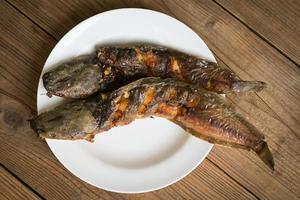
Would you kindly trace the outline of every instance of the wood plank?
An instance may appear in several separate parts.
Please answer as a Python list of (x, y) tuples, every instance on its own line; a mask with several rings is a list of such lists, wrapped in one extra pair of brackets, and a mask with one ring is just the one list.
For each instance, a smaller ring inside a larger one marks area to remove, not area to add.
[(252, 29), (256, 31), (259, 35), (271, 43), (277, 48), (289, 57), (296, 63), (300, 64), (300, 39), (298, 35), (300, 31), (300, 0), (275, 0), (257, 0), (253, 1), (245, 0), (214, 0), (217, 2), (227, 10), (246, 24)]
[[(209, 161), (206, 161), (191, 174), (187, 177), (179, 182), (167, 188), (154, 192), (144, 194), (128, 195), (113, 193), (98, 189), (87, 184), (75, 177), (63, 168), (54, 157), (45, 143), (39, 140), (30, 128), (26, 120), (30, 118), (36, 113), (35, 106), (35, 94), (28, 94), (34, 101), (24, 100), (25, 94), (2, 87), (0, 101), (0, 153), (1, 163), (41, 195), (47, 199), (100, 199), (157, 199), (161, 198), (168, 199), (181, 199), (185, 198), (194, 199), (205, 199), (209, 198), (220, 199), (257, 199), (238, 183), (233, 180), (229, 177), (217, 167)], [(11, 20), (11, 26), (16, 26), (20, 29), (11, 36), (10, 42), (2, 40), (0, 42), (8, 45), (4, 48), (9, 52), (13, 51), (16, 47), (23, 48), (27, 46), (33, 46), (38, 44), (40, 39), (45, 43), (55, 43), (51, 37), (44, 37), (44, 33), (37, 26), (35, 31), (27, 31), (31, 39), (24, 44), (20, 42), (27, 27), (34, 26), (31, 22), (6, 3), (1, 4), (1, 17), (3, 20), (3, 24), (8, 24), (7, 19), (18, 19), (17, 21)], [(24, 62), (22, 67), (35, 71), (37, 67), (41, 65), (48, 52), (36, 52), (33, 48), (32, 53), (20, 52), (20, 56), (23, 56)], [(16, 79), (15, 86), (22, 90), (27, 91), (24, 85), (28, 84), (28, 80), (37, 79), (39, 75), (34, 73), (28, 74), (15, 73)], [(10, 62), (11, 56), (0, 58), (1, 62), (8, 68), (12, 68), (16, 67), (14, 63)], [(29, 61), (36, 62), (36, 65), (32, 65)], [(24, 23), (26, 26), (19, 25)], [(24, 76), (24, 79), (18, 76)], [(4, 38), (7, 36), (3, 34)]]
[[(216, 147), (209, 159), (223, 169), (231, 176), (260, 198), (271, 199), (296, 199), (299, 191), (299, 181), (295, 178), (299, 176), (299, 164), (298, 160), (300, 129), (299, 124), (300, 108), (299, 104), (300, 72), (296, 65), (290, 61), (233, 17), (213, 2), (205, 1), (167, 1), (107, 1), (97, 3), (90, 1), (73, 3), (66, 1), (57, 1), (59, 7), (47, 4), (47, 8), (41, 3), (34, 1), (23, 3), (19, 1), (11, 0), (14, 5), (18, 6), (23, 12), (58, 39), (73, 26), (87, 17), (106, 10), (122, 7), (144, 7), (167, 13), (183, 21), (195, 30), (206, 42), (216, 55), (222, 59), (232, 70), (239, 74), (241, 78), (252, 80), (262, 80), (268, 83), (269, 89), (245, 101), (241, 101), (242, 108), (247, 109), (250, 121), (257, 125), (267, 136), (267, 140), (275, 154), (276, 172), (271, 175), (255, 156), (241, 151)], [(68, 26), (57, 26), (59, 21), (67, 21)], [(64, 12), (56, 15), (60, 7), (65, 5)]]
[(30, 200), (41, 199), (33, 192), (27, 187), (23, 184), (11, 174), (4, 168), (0, 165), (0, 199), (5, 200), (5, 199), (9, 200), (16, 199), (26, 199)]
[[(39, 78), (43, 65), (48, 55), (56, 42), (55, 40), (38, 28), (28, 20), (24, 19), (24, 15), (11, 15), (12, 8), (8, 7), (6, 2), (1, 4), (0, 38), (1, 36), (0, 55), (2, 61), (0, 65), (0, 90), (5, 91), (9, 94), (16, 96), (33, 109), (36, 108), (36, 90)], [(33, 32), (35, 37), (35, 42), (32, 42)]]

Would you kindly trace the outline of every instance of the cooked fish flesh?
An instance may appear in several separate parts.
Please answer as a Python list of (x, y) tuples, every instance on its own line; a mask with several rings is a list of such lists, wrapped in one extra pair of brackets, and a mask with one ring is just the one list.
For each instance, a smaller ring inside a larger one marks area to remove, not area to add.
[(48, 72), (43, 75), (43, 82), (49, 96), (54, 95), (69, 98), (83, 98), (99, 91), (106, 91), (111, 90), (143, 77), (152, 77), (173, 78), (205, 88), (205, 89), (219, 93), (231, 93), (229, 92), (239, 93), (251, 91), (260, 91), (265, 87), (265, 83), (258, 81), (244, 81), (239, 79), (236, 74), (229, 70), (221, 67), (213, 62), (193, 56), (177, 51), (162, 47), (148, 46), (135, 46), (131, 47), (103, 47), (98, 49), (96, 53), (89, 56), (82, 56), (74, 59), (70, 62), (63, 63), (53, 70)]
[(137, 119), (152, 116), (162, 117), (171, 120), (193, 135), (212, 143), (244, 149), (253, 150), (270, 168), (274, 167), (273, 159), (263, 135), (254, 126), (249, 123), (228, 103), (219, 95), (213, 92), (208, 91), (190, 84), (173, 79), (163, 79), (155, 77), (151, 77), (138, 80), (109, 93), (96, 95), (83, 100), (79, 100), (63, 105), (57, 107), (52, 110), (41, 114), (31, 121), (32, 128), (38, 133), (41, 138), (49, 138), (71, 140), (84, 139), (91, 142), (96, 134), (106, 131), (114, 127), (128, 124)]

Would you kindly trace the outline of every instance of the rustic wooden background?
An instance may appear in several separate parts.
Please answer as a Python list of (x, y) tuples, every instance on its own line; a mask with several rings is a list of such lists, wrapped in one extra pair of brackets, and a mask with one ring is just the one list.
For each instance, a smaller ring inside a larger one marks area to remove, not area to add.
[[(0, 18), (0, 46), (1, 50), (0, 107), (0, 199), (196, 199), (282, 199), (291, 200), (300, 198), (300, 71), (300, 0), (166, 0), (160, 1), (98, 0), (52, 0), (1, 0)], [(166, 188), (150, 193), (131, 195), (108, 192), (88, 185), (71, 174), (57, 161), (46, 144), (38, 139), (28, 125), (27, 119), (36, 113), (36, 93), (38, 80), (44, 63), (51, 50), (64, 34), (81, 21), (100, 12), (123, 7), (136, 7), (152, 9), (168, 14), (184, 22), (199, 34), (213, 52), (221, 65), (229, 67), (244, 79), (266, 81), (270, 87), (261, 93), (231, 98), (242, 113), (264, 133), (274, 155), (277, 168), (273, 174), (262, 164), (254, 154), (239, 150), (215, 146), (210, 154), (200, 166), (184, 179)]]

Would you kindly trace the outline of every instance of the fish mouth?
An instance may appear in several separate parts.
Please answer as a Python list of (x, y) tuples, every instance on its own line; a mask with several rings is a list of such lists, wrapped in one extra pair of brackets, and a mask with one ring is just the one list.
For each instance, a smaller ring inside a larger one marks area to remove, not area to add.
[(64, 75), (58, 70), (53, 70), (55, 71), (46, 72), (43, 76), (42, 78), (44, 87), (47, 91), (47, 95), (50, 97), (52, 97), (52, 95), (60, 96), (64, 96), (65, 91), (68, 89), (68, 86), (71, 86), (72, 78), (72, 74), (68, 75)]
[[(87, 134), (94, 132), (98, 126), (97, 120), (93, 114), (97, 107), (96, 101), (102, 101), (101, 96), (96, 96), (89, 100), (80, 100), (71, 102), (65, 105), (61, 105), (57, 107), (52, 110), (45, 112), (37, 116), (36, 118), (29, 120), (30, 125), (33, 130), (37, 133), (39, 137), (43, 138), (58, 139), (67, 139), (72, 140), (81, 138), (85, 138)], [(92, 139), (90, 134), (88, 138)]]

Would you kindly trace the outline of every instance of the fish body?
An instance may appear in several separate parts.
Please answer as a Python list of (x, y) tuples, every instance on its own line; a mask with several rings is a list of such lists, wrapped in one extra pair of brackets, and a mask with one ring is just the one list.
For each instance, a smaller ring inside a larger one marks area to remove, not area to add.
[(263, 135), (254, 126), (249, 123), (233, 109), (233, 107), (217, 94), (184, 82), (173, 79), (164, 79), (152, 77), (137, 80), (112, 92), (104, 94), (100, 94), (83, 100), (78, 100), (65, 105), (60, 106), (50, 111), (41, 114), (35, 119), (31, 121), (32, 128), (43, 138), (49, 138), (73, 140), (80, 139), (93, 140), (95, 134), (106, 131), (114, 127), (128, 124), (137, 119), (152, 116), (162, 117), (174, 122), (190, 133), (211, 143), (251, 150), (255, 151), (260, 157), (269, 167), (273, 168), (274, 164), (273, 159)]
[(214, 62), (163, 47), (149, 46), (141, 46), (123, 47), (106, 47), (98, 48), (95, 54), (83, 57), (75, 58), (70, 62), (63, 63), (53, 70), (43, 75), (43, 82), (49, 96), (54, 95), (70, 98), (84, 98), (99, 91), (101, 92), (115, 89), (128, 83), (143, 77), (152, 77), (173, 78), (205, 88), (205, 89), (219, 93), (228, 93), (232, 92), (237, 93), (252, 91), (260, 91), (265, 87), (265, 83), (258, 81), (244, 81), (239, 79), (236, 74), (229, 70), (218, 65)]

